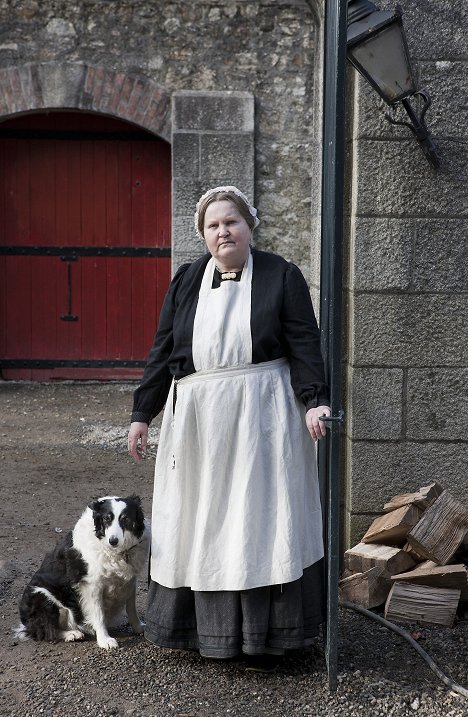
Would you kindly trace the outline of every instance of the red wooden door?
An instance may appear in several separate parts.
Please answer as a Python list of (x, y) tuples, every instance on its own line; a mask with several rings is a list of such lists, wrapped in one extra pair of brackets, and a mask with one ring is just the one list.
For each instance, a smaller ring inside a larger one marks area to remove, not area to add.
[(53, 378), (123, 378), (140, 375), (157, 323), (163, 297), (170, 280), (170, 148), (167, 143), (126, 123), (93, 115), (74, 113), (55, 113), (48, 115), (32, 115), (3, 123), (0, 128), (0, 367), (3, 378), (46, 380)]

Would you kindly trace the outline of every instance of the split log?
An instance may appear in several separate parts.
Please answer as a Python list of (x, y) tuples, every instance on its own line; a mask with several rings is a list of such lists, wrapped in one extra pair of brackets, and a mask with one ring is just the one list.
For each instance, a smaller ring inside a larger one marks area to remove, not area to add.
[(461, 592), (460, 599), (464, 600), (468, 600), (468, 576), (467, 569), (464, 564), (460, 564), (440, 566), (432, 561), (426, 561), (419, 565), (413, 570), (399, 574), (392, 575), (391, 581), (396, 581), (445, 588), (459, 589)]
[(395, 573), (400, 573), (410, 569), (416, 564), (411, 555), (400, 548), (372, 543), (364, 543), (362, 542), (347, 550), (344, 555), (344, 569), (353, 573), (362, 573), (373, 567), (380, 567), (388, 578)]
[(402, 549), (406, 553), (410, 555), (413, 560), (417, 563), (420, 563), (425, 561), (427, 559), (423, 556), (419, 555), (415, 549), (408, 543), (405, 543), (405, 544)]
[(343, 601), (349, 601), (367, 609), (380, 606), (385, 602), (390, 589), (390, 583), (388, 578), (382, 578), (382, 569), (378, 567), (373, 567), (365, 572), (352, 575), (344, 579), (339, 582), (339, 599)]
[(420, 509), (412, 505), (407, 505), (381, 516), (375, 519), (362, 539), (363, 543), (381, 543), (389, 545), (403, 545), (406, 541), (406, 537), (411, 529), (418, 523), (422, 513)]
[(344, 568), (341, 573), (341, 578), (343, 579), (351, 576), (356, 573), (353, 572), (355, 571), (352, 571), (346, 568)]
[(422, 487), (416, 492), (412, 493), (407, 493), (395, 496), (391, 500), (385, 504), (383, 509), (385, 513), (389, 512), (410, 504), (414, 505), (424, 511), (431, 505), (444, 490), (436, 481), (428, 486)]
[(443, 588), (399, 582), (395, 582), (387, 598), (384, 615), (387, 619), (402, 622), (419, 622), (433, 624), (440, 624), (451, 627), (454, 621), (460, 596), (460, 589)]
[(468, 510), (446, 490), (445, 490), (425, 512), (419, 521), (408, 534), (408, 543), (422, 556), (441, 565), (447, 564), (450, 560), (463, 540), (468, 528)]

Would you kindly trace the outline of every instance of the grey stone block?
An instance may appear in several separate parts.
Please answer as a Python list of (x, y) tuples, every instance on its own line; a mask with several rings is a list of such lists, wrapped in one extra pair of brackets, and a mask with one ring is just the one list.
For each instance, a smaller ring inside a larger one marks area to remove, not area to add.
[(421, 487), (436, 481), (451, 492), (453, 496), (464, 503), (468, 503), (468, 485), (466, 478), (468, 467), (468, 455), (466, 443), (432, 441), (426, 442), (380, 442), (352, 441), (348, 439), (346, 443), (349, 490), (348, 509), (354, 513), (381, 512), (384, 504), (393, 496), (402, 493), (415, 491)]
[(172, 245), (171, 265), (173, 274), (183, 263), (191, 263), (204, 254), (207, 250), (204, 240), (198, 237), (194, 227), (193, 216), (190, 215), (186, 216), (178, 216), (173, 218), (172, 231), (173, 240)]
[(172, 238), (173, 246), (182, 252), (189, 251), (196, 247), (205, 250), (206, 248), (205, 242), (200, 238), (196, 232), (194, 224), (194, 219), (193, 215), (179, 216), (173, 218), (172, 227)]
[(356, 217), (352, 233), (351, 258), (351, 288), (358, 290), (364, 290), (407, 289), (411, 282), (411, 268), (413, 249), (414, 223), (410, 220), (406, 220)]
[(200, 166), (200, 133), (188, 133), (174, 132), (172, 139), (172, 163), (173, 177), (184, 178), (199, 178)]
[(416, 234), (415, 241), (413, 280), (415, 289), (423, 291), (442, 291), (447, 292), (468, 291), (468, 219), (439, 220), (435, 219), (430, 219), (415, 223)]
[(354, 297), (352, 312), (353, 316), (352, 341), (352, 361), (353, 365), (406, 367), (431, 366), (466, 366), (468, 362), (468, 325), (466, 321), (466, 298), (462, 295), (454, 295), (449, 298), (442, 295), (415, 295), (366, 294)]
[(76, 107), (78, 99), (81, 93), (87, 66), (81, 64), (49, 62), (39, 65), (37, 69), (37, 77), (41, 86), (43, 102), (43, 106), (53, 108)]
[(414, 369), (408, 371), (407, 390), (407, 438), (412, 439), (418, 439), (465, 440), (468, 454), (467, 426), (468, 422), (468, 368), (452, 369)]
[[(452, 0), (448, 2), (422, 2), (418, 0), (406, 0), (404, 7), (403, 22), (411, 56), (421, 58), (441, 58), (458, 56), (462, 57), (466, 54), (467, 40), (467, 28), (468, 14), (466, 0)], [(387, 2), (385, 7), (395, 7), (392, 3)]]
[(350, 368), (348, 373), (349, 399), (349, 433), (353, 439), (387, 439), (394, 440), (400, 438), (402, 429), (402, 411), (403, 369), (357, 368)]
[(201, 174), (202, 178), (207, 181), (214, 179), (217, 183), (224, 184), (231, 176), (244, 177), (244, 181), (253, 182), (254, 170), (254, 153), (253, 134), (241, 133), (226, 134), (219, 133), (215, 134), (202, 134), (200, 140)]
[(205, 190), (200, 181), (192, 178), (188, 179), (180, 177), (174, 177), (172, 183), (172, 197), (173, 217), (194, 215), (197, 202)]
[(254, 128), (254, 99), (252, 94), (248, 92), (222, 91), (179, 91), (173, 94), (173, 130), (182, 129), (186, 130), (252, 132)]
[(443, 291), (466, 291), (468, 287), (468, 251), (466, 239), (468, 232), (468, 219), (433, 219), (421, 220), (356, 217), (352, 231), (351, 252), (351, 269), (350, 284), (352, 289), (359, 290), (411, 289), (430, 292)]
[(344, 550), (345, 550), (356, 545), (360, 542), (362, 537), (368, 529), (376, 516), (360, 515), (353, 514), (346, 507), (343, 514), (343, 521), (341, 541)]
[[(439, 135), (465, 139), (468, 122), (468, 99), (467, 68), (466, 61), (451, 61), (442, 57), (436, 61), (419, 63), (420, 86), (428, 90), (432, 101), (431, 106), (426, 116), (427, 123), (436, 140)], [(468, 46), (468, 32), (465, 45)], [(452, 57), (451, 52), (447, 57)]]
[(465, 175), (468, 162), (468, 146), (446, 140), (439, 140), (438, 145), (442, 163), (441, 168), (437, 173), (431, 168), (416, 140), (412, 137), (403, 141), (388, 141), (358, 140), (357, 163), (356, 214), (372, 216), (381, 215), (401, 216), (410, 215), (414, 217), (443, 216), (460, 217), (468, 215), (468, 194), (459, 179)]

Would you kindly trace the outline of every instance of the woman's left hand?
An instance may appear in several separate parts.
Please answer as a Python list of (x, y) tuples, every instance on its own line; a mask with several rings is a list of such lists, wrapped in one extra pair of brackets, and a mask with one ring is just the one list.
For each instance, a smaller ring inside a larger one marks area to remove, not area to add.
[(325, 423), (319, 420), (319, 416), (331, 416), (331, 409), (327, 406), (318, 406), (318, 407), (309, 409), (306, 414), (306, 424), (310, 434), (314, 442), (323, 438), (326, 434), (327, 427)]

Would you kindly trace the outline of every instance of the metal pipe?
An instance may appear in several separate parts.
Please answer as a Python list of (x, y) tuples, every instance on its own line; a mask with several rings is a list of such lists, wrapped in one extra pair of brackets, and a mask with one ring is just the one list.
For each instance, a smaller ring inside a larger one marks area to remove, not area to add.
[[(322, 200), (321, 292), (320, 313), (322, 347), (327, 377), (330, 386), (332, 414), (339, 414), (342, 409), (341, 384), (342, 282), (342, 265), (345, 136), (345, 84), (347, 37), (347, 0), (325, 0), (324, 74)], [(331, 425), (326, 445), (321, 447), (319, 453), (319, 467), (321, 484), (326, 486), (325, 530), (326, 540), (326, 576), (327, 594), (326, 654), (330, 692), (337, 688), (338, 639), (338, 603), (340, 492), (340, 459), (341, 421), (333, 421)]]

